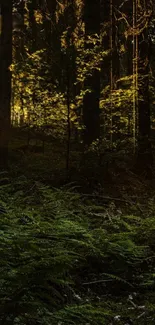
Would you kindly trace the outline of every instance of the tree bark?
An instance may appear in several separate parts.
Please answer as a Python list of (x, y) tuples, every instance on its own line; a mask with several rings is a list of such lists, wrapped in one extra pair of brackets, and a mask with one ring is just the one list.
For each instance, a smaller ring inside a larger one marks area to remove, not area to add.
[(9, 68), (12, 62), (12, 0), (1, 0), (0, 4), (1, 10), (1, 15), (2, 21), (0, 41), (0, 168), (2, 169), (7, 167), (8, 157), (8, 146), (10, 130), (11, 102), (11, 72)]
[(149, 177), (151, 177), (151, 169), (153, 162), (153, 158), (151, 146), (150, 133), (151, 124), (150, 121), (150, 109), (149, 86), (149, 73), (150, 51), (150, 42), (148, 34), (148, 27), (143, 32), (139, 37), (139, 66), (138, 70), (139, 74), (138, 81), (139, 88), (138, 95), (138, 146), (137, 161), (138, 169), (141, 173), (145, 173)]
[[(99, 139), (100, 135), (100, 111), (99, 107), (100, 89), (100, 72), (92, 67), (91, 76), (86, 77), (85, 84), (85, 88), (86, 92), (84, 96), (83, 105), (83, 121), (85, 129), (84, 130), (84, 145), (89, 146), (95, 140)], [(99, 35), (100, 33), (100, 0), (85, 0), (84, 13), (85, 28), (85, 32), (86, 42), (88, 38), (96, 34)], [(87, 41), (85, 47), (87, 51), (87, 49), (93, 49), (93, 44), (87, 44)], [(88, 56), (88, 63), (89, 61), (89, 54)]]
[(35, 52), (37, 49), (37, 26), (35, 16), (35, 11), (37, 8), (37, 1), (35, 0), (30, 0), (32, 1), (28, 4), (29, 12), (29, 22), (31, 30), (31, 41), (32, 39), (31, 48), (32, 52)]

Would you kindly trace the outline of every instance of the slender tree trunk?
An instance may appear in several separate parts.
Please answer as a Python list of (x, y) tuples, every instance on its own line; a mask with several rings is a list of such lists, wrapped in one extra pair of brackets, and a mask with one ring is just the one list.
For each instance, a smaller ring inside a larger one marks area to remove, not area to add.
[(70, 113), (71, 115), (70, 100), (71, 99), (70, 96), (71, 96), (70, 91), (70, 82), (69, 69), (66, 70), (69, 70), (65, 73), (67, 74), (66, 76), (67, 80), (66, 89), (66, 94), (67, 110), (67, 145), (66, 162), (66, 169), (67, 173), (69, 171), (70, 157), (70, 149), (71, 133), (71, 128)]
[[(84, 145), (89, 146), (95, 140), (99, 139), (100, 135), (100, 112), (99, 108), (100, 88), (100, 72), (97, 70), (92, 68), (92, 75), (86, 78), (85, 82), (85, 86), (86, 92), (84, 96), (83, 105), (83, 120), (85, 128), (84, 133)], [(85, 34), (86, 40), (87, 42), (88, 38), (96, 34), (100, 35), (100, 0), (85, 0), (84, 12), (85, 28)], [(86, 44), (86, 50), (92, 48), (93, 48), (93, 44)], [(88, 56), (88, 63), (89, 61), (89, 54)]]
[[(44, 11), (43, 12), (43, 18), (44, 16), (43, 23), (45, 31), (45, 43), (47, 54), (47, 61), (49, 62), (51, 61), (51, 57), (53, 50), (53, 46), (56, 40), (54, 38), (55, 34), (56, 22), (56, 12), (57, 2), (56, 0), (50, 1), (52, 0), (47, 0), (46, 3), (46, 7)], [(53, 41), (54, 39), (54, 43)]]
[(76, 49), (75, 47), (73, 34), (76, 27), (76, 12), (75, 1), (73, 0), (68, 0), (66, 8), (64, 14), (66, 32), (66, 38), (65, 36), (66, 44), (66, 49), (64, 55), (64, 66), (63, 64), (64, 72), (64, 83), (66, 96), (67, 114), (67, 148), (66, 165), (66, 169), (68, 172), (70, 165), (70, 158), (71, 136), (71, 104), (74, 100), (75, 94), (75, 86), (74, 84), (76, 80), (76, 65), (75, 61), (76, 57)]
[[(15, 59), (15, 64), (20, 62), (21, 66), (25, 59), (25, 51), (24, 47), (25, 41), (25, 31), (24, 18), (25, 4), (24, 0), (21, 0), (20, 4), (18, 8), (18, 11), (20, 15), (21, 20), (20, 23), (20, 29), (13, 33), (13, 46), (15, 49), (14, 53), (13, 62)], [(25, 84), (21, 83), (19, 91), (20, 93), (20, 127), (25, 122), (24, 109), (24, 102), (23, 98), (24, 94), (24, 85)], [(15, 85), (16, 84), (12, 85), (15, 86)], [(18, 81), (17, 82), (18, 84)]]
[[(113, 7), (114, 6), (117, 8), (118, 5), (116, 0), (111, 0), (110, 3), (110, 21), (111, 19), (110, 27), (111, 31), (110, 32), (110, 43), (111, 55), (110, 80), (111, 96), (113, 91), (117, 89), (117, 81), (120, 77), (120, 68), (119, 47), (119, 39), (118, 41), (119, 35), (119, 25), (116, 19), (115, 14)], [(115, 106), (112, 101), (111, 104), (111, 148), (113, 148), (113, 142), (117, 141), (120, 137), (120, 131), (119, 133), (120, 125), (119, 110), (115, 108)]]
[[(102, 47), (104, 51), (108, 51), (110, 47), (110, 32), (109, 34), (110, 27), (109, 29), (110, 24), (109, 20), (110, 14), (110, 0), (104, 1), (106, 0), (101, 0), (101, 31)], [(100, 84), (101, 90), (105, 89), (110, 83), (110, 75), (109, 70), (110, 72), (111, 57), (108, 55), (103, 58), (101, 65), (101, 73)], [(101, 118), (101, 128), (100, 132), (102, 133), (102, 138), (106, 139), (109, 133), (109, 128), (106, 121), (107, 121), (108, 117), (107, 116), (108, 114), (106, 110), (103, 110), (102, 114), (103, 118)], [(104, 100), (106, 97), (105, 95)]]
[(137, 31), (138, 5), (137, 0), (133, 0), (133, 6), (132, 10), (133, 14), (133, 20), (132, 24), (133, 28), (132, 51), (132, 59), (133, 57), (132, 64), (133, 83), (133, 144), (134, 154), (136, 151), (136, 145), (137, 131), (138, 109), (138, 72), (139, 74), (138, 67), (138, 38)]
[(9, 67), (12, 62), (12, 0), (0, 0), (1, 13), (2, 23), (0, 41), (0, 168), (6, 168), (8, 159), (8, 146), (10, 130), (11, 114), (11, 73)]
[(153, 163), (153, 159), (151, 147), (150, 134), (150, 125), (151, 127), (150, 118), (150, 109), (149, 86), (149, 73), (150, 51), (150, 43), (148, 35), (148, 27), (143, 32), (139, 37), (139, 66), (138, 70), (139, 74), (139, 78), (138, 105), (138, 152), (137, 159), (138, 169), (141, 173), (145, 172), (144, 173), (151, 177), (151, 168)]
[(32, 35), (31, 40), (32, 38), (31, 48), (32, 52), (35, 52), (37, 48), (37, 26), (35, 16), (35, 11), (37, 8), (37, 1), (35, 0), (31, 0), (31, 3), (30, 1), (28, 6), (29, 10), (29, 22), (31, 30), (31, 37)]

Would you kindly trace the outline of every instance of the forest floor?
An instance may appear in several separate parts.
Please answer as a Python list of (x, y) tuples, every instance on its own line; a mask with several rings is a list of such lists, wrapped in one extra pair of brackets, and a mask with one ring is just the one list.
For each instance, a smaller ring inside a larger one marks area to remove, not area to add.
[(26, 145), (25, 138), (14, 137), (10, 144), (10, 156), (9, 173), (1, 173), (0, 190), (0, 256), (1, 264), (0, 287), (0, 320), (2, 325), (50, 325), (125, 325), (129, 324), (154, 325), (155, 321), (155, 222), (154, 214), (155, 206), (155, 193), (154, 180), (149, 181), (134, 174), (124, 152), (104, 157), (104, 163), (102, 167), (98, 167), (95, 160), (86, 161), (87, 168), (83, 167), (80, 151), (75, 147), (71, 146), (69, 170), (66, 170), (66, 151), (62, 143), (45, 144), (45, 152), (33, 152), (24, 147)]
[[(74, 184), (79, 193), (88, 194), (96, 193), (99, 196), (109, 197), (118, 204), (123, 205), (127, 204), (128, 209), (134, 205), (142, 204), (142, 209), (145, 204), (149, 205), (149, 201), (154, 201), (155, 193), (155, 171), (152, 172), (152, 180), (147, 180), (145, 175), (141, 177), (133, 172), (133, 158), (125, 151), (110, 153), (106, 153), (102, 159), (102, 163), (100, 163), (97, 156), (89, 157), (85, 161), (79, 147), (74, 143), (70, 145), (69, 161), (68, 168), (66, 167), (67, 163), (67, 144), (56, 139), (50, 143), (45, 141), (44, 152), (42, 152), (42, 141), (36, 144), (35, 141), (31, 142), (30, 151), (27, 147), (27, 136), (20, 135), (17, 137), (13, 137), (10, 146), (10, 171), (13, 178), (23, 174), (28, 179), (32, 179), (43, 183), (52, 187), (60, 188), (68, 184)], [(34, 152), (38, 150), (38, 147), (41, 152)], [(26, 146), (26, 150), (22, 149)], [(31, 147), (35, 147), (32, 151)]]

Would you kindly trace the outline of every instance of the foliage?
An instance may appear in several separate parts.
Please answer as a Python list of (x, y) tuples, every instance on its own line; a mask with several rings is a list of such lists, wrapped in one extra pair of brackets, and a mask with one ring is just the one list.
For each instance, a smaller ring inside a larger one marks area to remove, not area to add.
[(77, 193), (71, 185), (63, 189), (51, 189), (38, 182), (27, 182), (26, 178), (21, 177), (11, 184), (1, 185), (0, 190), (2, 198), (0, 212), (1, 216), (0, 223), (0, 257), (1, 261), (0, 292), (0, 298), (1, 302), (0, 311), (1, 324), (94, 324), (125, 324), (130, 320), (136, 325), (140, 319), (141, 324), (154, 324), (154, 269), (155, 265), (154, 252), (154, 220), (152, 216), (143, 219), (130, 215), (121, 215), (113, 213), (111, 209), (107, 209), (96, 201), (88, 201)]

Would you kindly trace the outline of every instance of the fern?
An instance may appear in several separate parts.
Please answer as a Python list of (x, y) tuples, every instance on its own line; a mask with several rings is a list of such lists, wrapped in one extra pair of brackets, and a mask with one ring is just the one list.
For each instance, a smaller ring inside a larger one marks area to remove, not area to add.
[[(118, 217), (112, 209), (103, 207), (93, 200), (92, 204), (84, 199), (70, 187), (63, 189), (52, 189), (38, 182), (28, 181), (24, 178), (18, 178), (0, 193), (7, 193), (0, 202), (0, 302), (0, 320), (2, 324), (39, 324), (80, 324), (90, 324), (94, 325), (115, 323), (115, 317), (120, 316), (120, 324), (125, 324), (129, 318), (136, 324), (139, 313), (138, 308), (131, 309), (131, 304), (128, 298), (135, 291), (137, 295), (138, 302), (147, 305), (147, 319), (150, 325), (154, 320), (152, 314), (154, 303), (154, 269), (155, 265), (154, 242), (154, 234), (155, 222), (153, 217), (143, 220), (135, 216), (124, 216)], [(152, 294), (149, 299), (150, 306), (145, 298), (148, 289)], [(145, 319), (141, 318), (141, 324), (145, 324)]]

